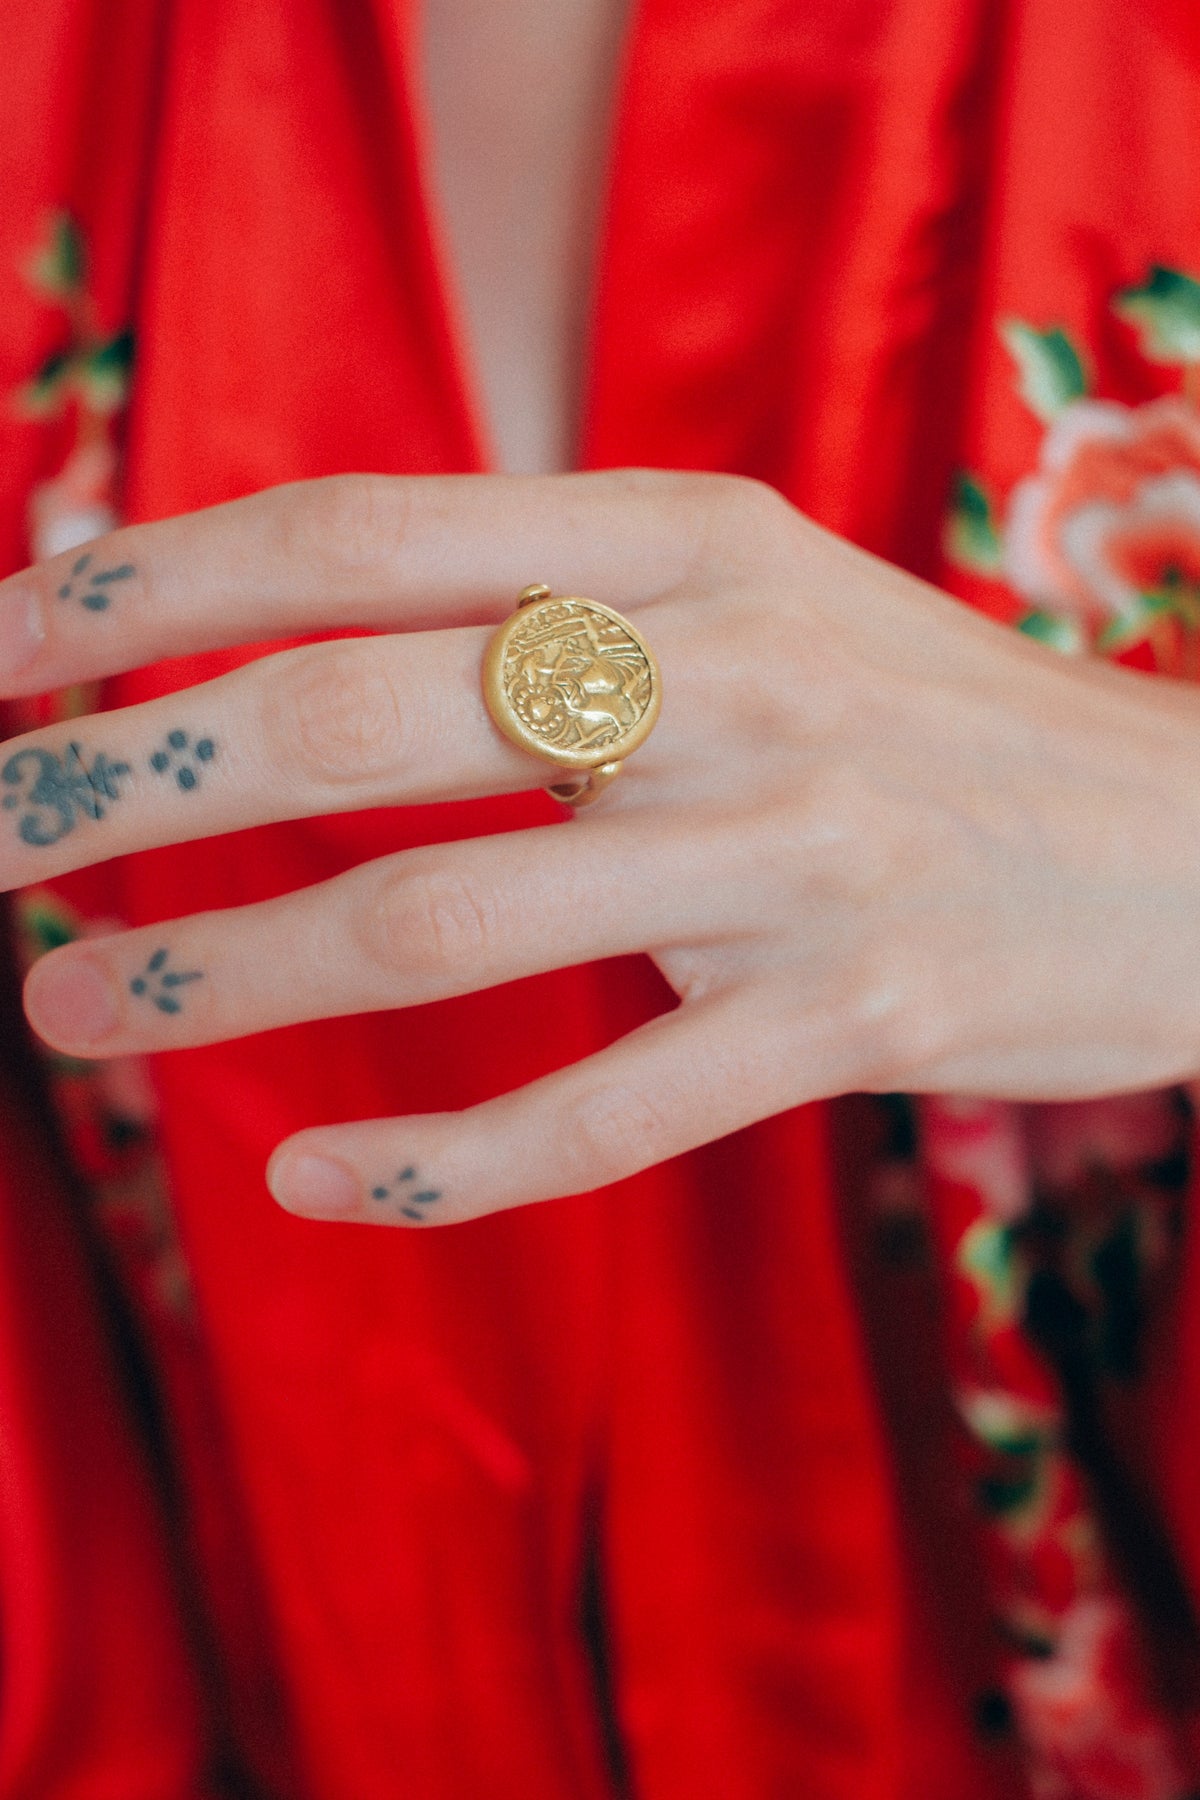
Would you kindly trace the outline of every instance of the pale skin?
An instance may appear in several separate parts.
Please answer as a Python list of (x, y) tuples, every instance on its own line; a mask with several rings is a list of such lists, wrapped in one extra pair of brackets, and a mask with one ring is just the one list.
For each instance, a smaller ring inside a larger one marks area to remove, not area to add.
[[(1200, 1070), (1200, 730), (1189, 694), (1134, 673), (1071, 662), (980, 618), (931, 588), (821, 532), (768, 489), (732, 478), (622, 472), (566, 477), (345, 478), (278, 489), (194, 516), (124, 530), (95, 546), (98, 562), (135, 571), (101, 614), (58, 598), (74, 563), (62, 557), (0, 585), (6, 649), (22, 643), (14, 618), (31, 614), (44, 635), (4, 693), (29, 693), (185, 652), (342, 624), (374, 627), (385, 636), (291, 650), (170, 698), (31, 734), (4, 747), (126, 768), (99, 819), (84, 811), (49, 845), (19, 835), (29, 804), (0, 813), (0, 879), (11, 888), (129, 850), (324, 812), (534, 789), (548, 772), (498, 734), (483, 705), (478, 674), (487, 638), (531, 570), (626, 610), (660, 655), (665, 695), (658, 728), (601, 801), (565, 824), (389, 856), (295, 896), (60, 948), (37, 963), (27, 982), (28, 1017), (48, 1043), (79, 1056), (124, 1055), (222, 1039), (306, 1019), (432, 1000), (580, 961), (645, 950), (681, 998), (679, 1008), (592, 1058), (470, 1111), (307, 1130), (278, 1147), (267, 1179), (282, 1204), (315, 1216), (438, 1224), (601, 1185), (799, 1102), (852, 1090), (948, 1091), (1036, 1100), (1090, 1096), (1180, 1080)], [(190, 791), (153, 760), (177, 732), (214, 748)], [(437, 1205), (380, 1208), (372, 1194), (406, 1169)]]
[(628, 0), (425, 0), (422, 7), (427, 179), (442, 227), (445, 273), (463, 326), (460, 336), (493, 466), (512, 473), (551, 473), (573, 467), (579, 431), (597, 231), (603, 211), (607, 148)]
[[(1200, 721), (1190, 692), (1120, 670), (1071, 662), (986, 622), (927, 586), (825, 534), (764, 487), (732, 479), (637, 472), (566, 476), (576, 435), (592, 244), (621, 9), (604, 0), (528, 0), (478, 10), (430, 0), (426, 16), (431, 155), (484, 412), (502, 476), (415, 480), (352, 476), (275, 490), (208, 512), (118, 533), (0, 584), (0, 694), (22, 695), (213, 647), (340, 627), (369, 626), (384, 636), (291, 651), (171, 698), (28, 735), (0, 750), (0, 886), (14, 887), (131, 850), (321, 813), (539, 788), (549, 772), (498, 734), (481, 701), (484, 644), (525, 584), (539, 580), (627, 611), (656, 651), (664, 674), (663, 715), (653, 735), (595, 807), (562, 825), (403, 853), (272, 903), (94, 939), (44, 956), (27, 983), (28, 1017), (49, 1044), (82, 1057), (119, 1056), (225, 1039), (295, 1021), (429, 1001), (572, 963), (644, 950), (681, 998), (678, 1009), (597, 1056), (471, 1111), (305, 1130), (276, 1149), (267, 1178), (280, 1203), (306, 1216), (427, 1227), (601, 1185), (799, 1102), (854, 1090), (946, 1091), (1037, 1100), (1091, 1096), (1186, 1079), (1200, 1071)], [(478, 155), (498, 92), (543, 94), (544, 105), (508, 109), (507, 154)]]

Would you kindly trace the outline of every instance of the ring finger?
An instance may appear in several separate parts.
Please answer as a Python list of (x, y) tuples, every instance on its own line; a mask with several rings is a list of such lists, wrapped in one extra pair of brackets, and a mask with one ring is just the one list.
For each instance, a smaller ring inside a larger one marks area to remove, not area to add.
[(579, 962), (736, 933), (753, 901), (736, 881), (722, 886), (717, 900), (704, 876), (711, 860), (695, 833), (665, 834), (661, 826), (628, 817), (594, 822), (584, 834), (547, 827), (413, 850), (365, 864), (335, 879), (275, 900), (62, 947), (37, 961), (26, 983), (26, 1010), (35, 1029), (59, 1051), (102, 1057), (206, 1043), (321, 1017), (404, 1006), (471, 991)]

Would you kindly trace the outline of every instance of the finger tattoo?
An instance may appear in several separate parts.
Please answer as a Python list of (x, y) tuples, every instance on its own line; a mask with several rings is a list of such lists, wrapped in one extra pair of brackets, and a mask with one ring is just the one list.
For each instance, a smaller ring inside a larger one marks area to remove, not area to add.
[(185, 731), (176, 728), (167, 734), (163, 745), (152, 753), (148, 766), (158, 775), (171, 774), (180, 791), (193, 792), (199, 785), (201, 766), (212, 762), (216, 755), (216, 742), (211, 736), (204, 736), (193, 742)]
[(410, 1164), (398, 1172), (391, 1183), (381, 1182), (371, 1189), (371, 1200), (380, 1203), (388, 1203), (408, 1219), (422, 1222), (429, 1216), (425, 1210), (442, 1197), (441, 1191), (428, 1187), (419, 1178), (417, 1169)]
[(132, 774), (129, 763), (112, 761), (104, 751), (97, 754), (88, 768), (83, 747), (73, 741), (62, 754), (33, 746), (11, 755), (0, 770), (0, 781), (7, 790), (0, 805), (7, 811), (20, 813), (16, 832), (26, 844), (36, 847), (52, 846), (74, 829), (80, 819), (104, 820), (108, 805), (121, 797), (121, 781)]
[(58, 598), (62, 600), (75, 600), (89, 611), (105, 611), (109, 606), (114, 586), (131, 578), (137, 573), (133, 564), (124, 564), (105, 569), (95, 569), (93, 553), (88, 552), (80, 556), (73, 565), (69, 577), (58, 589)]
[(150, 958), (144, 971), (129, 981), (130, 992), (140, 998), (145, 996), (160, 1012), (173, 1015), (182, 1012), (184, 996), (181, 991), (191, 984), (203, 978), (203, 970), (176, 971), (169, 968), (170, 952), (164, 947), (157, 950)]

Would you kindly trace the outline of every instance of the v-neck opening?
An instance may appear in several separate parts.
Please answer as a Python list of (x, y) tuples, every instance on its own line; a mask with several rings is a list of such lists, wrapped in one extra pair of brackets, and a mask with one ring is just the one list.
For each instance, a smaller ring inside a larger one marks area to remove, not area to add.
[[(398, 101), (404, 113), (412, 190), (428, 260), (427, 275), (456, 401), (475, 454), (475, 473), (503, 473), (477, 345), (457, 259), (438, 189), (430, 99), (424, 59), (425, 0), (410, 0), (399, 19), (387, 8), (396, 54)], [(571, 460), (554, 473), (579, 472), (589, 467), (588, 453), (594, 434), (595, 349), (601, 331), (607, 247), (612, 235), (618, 148), (623, 132), (633, 62), (645, 0), (629, 0), (612, 71), (603, 144), (604, 166), (595, 204), (573, 394), (573, 448)]]

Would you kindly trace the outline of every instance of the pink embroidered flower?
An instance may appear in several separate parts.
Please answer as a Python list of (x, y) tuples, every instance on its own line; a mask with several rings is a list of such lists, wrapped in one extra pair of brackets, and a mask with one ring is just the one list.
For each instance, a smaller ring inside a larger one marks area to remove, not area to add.
[(1004, 535), (1004, 571), (1011, 585), (1036, 606), (1090, 625), (1138, 617), (1146, 594), (1191, 592), (1200, 615), (1200, 415), (1181, 398), (1167, 397), (1139, 407), (1088, 399), (1074, 400), (1055, 415), (1043, 443), (1039, 470), (1014, 488)]
[(1189, 1788), (1165, 1729), (1135, 1701), (1137, 1658), (1126, 1617), (1118, 1606), (1100, 1597), (1078, 1600), (1060, 1626), (1057, 1648), (1050, 1658), (1022, 1662), (1012, 1678), (1012, 1696), (1023, 1733), (1038, 1752), (1040, 1767), (1034, 1784), (1038, 1800), (1179, 1800)]
[(1009, 1104), (982, 1099), (944, 1095), (926, 1097), (919, 1106), (924, 1148), (930, 1166), (946, 1179), (966, 1183), (977, 1190), (988, 1217), (1009, 1224), (1026, 1214), (1031, 1200), (1027, 1159), (1020, 1112)]
[[(1135, 1615), (1108, 1551), (1091, 1484), (1073, 1458), (1070, 1409), (1056, 1370), (1027, 1331), (1034, 1279), (1041, 1297), (1073, 1305), (1079, 1346), (1098, 1379), (1128, 1369), (1135, 1341), (1117, 1327), (1133, 1279), (1140, 1309), (1150, 1310), (1176, 1259), (1175, 1207), (1190, 1128), (1171, 1093), (1037, 1107), (928, 1096), (920, 1104), (923, 1176), (933, 1228), (952, 1274), (947, 1315), (958, 1405), (967, 1425), (989, 1580), (1012, 1648), (1001, 1673), (1026, 1754), (1033, 1800), (1177, 1800), (1198, 1791), (1196, 1748), (1184, 1727), (1162, 1708), (1140, 1653)], [(1089, 650), (1200, 682), (1200, 278), (1155, 265), (1142, 282), (1113, 296), (1112, 309), (1153, 369), (1177, 368), (1180, 393), (1138, 406), (1092, 398), (1092, 361), (1065, 324), (1003, 319), (999, 332), (1015, 364), (1018, 393), (1045, 428), (1037, 468), (1000, 501), (976, 473), (960, 471), (947, 520), (945, 546), (949, 562), (1021, 597), (1014, 617), (1008, 601), (991, 608), (1035, 640), (1069, 653)]]
[(1039, 1186), (1055, 1191), (1084, 1181), (1090, 1168), (1100, 1165), (1124, 1171), (1164, 1159), (1176, 1152), (1180, 1134), (1178, 1109), (1170, 1090), (1149, 1090), (1096, 1100), (1041, 1104), (1026, 1113), (1026, 1133), (1033, 1171)]

